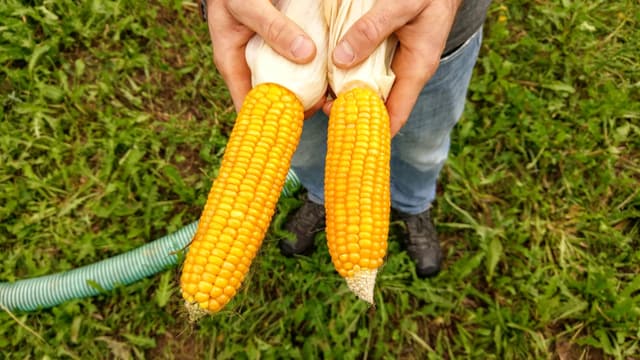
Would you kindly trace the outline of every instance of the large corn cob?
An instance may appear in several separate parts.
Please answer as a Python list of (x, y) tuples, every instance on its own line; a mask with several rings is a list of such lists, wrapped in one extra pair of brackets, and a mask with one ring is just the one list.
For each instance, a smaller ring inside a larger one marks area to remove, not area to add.
[(182, 294), (188, 303), (197, 304), (200, 308), (215, 312), (222, 308), (235, 294), (245, 276), (269, 225), (294, 152), (300, 137), (304, 115), (302, 105), (289, 90), (274, 84), (262, 84), (254, 88), (247, 96), (239, 113), (228, 143), (218, 176), (214, 182), (202, 214), (197, 231), (186, 258), (181, 278)]
[[(338, 95), (332, 107), (329, 119), (327, 153), (325, 173), (325, 203), (327, 218), (326, 228), (328, 245), (332, 260), (339, 274), (344, 277), (349, 288), (361, 299), (373, 304), (373, 292), (378, 268), (382, 265), (386, 254), (390, 206), (390, 130), (389, 117), (383, 100), (388, 94), (394, 78), (389, 66), (395, 43), (395, 39), (388, 39), (370, 57), (357, 67), (349, 70), (342, 70), (330, 65), (328, 71), (330, 85)], [(355, 21), (373, 6), (374, 0), (325, 0), (325, 14), (330, 29), (329, 52), (333, 49), (338, 41)]]
[(275, 3), (281, 11), (292, 19), (312, 37), (317, 47), (317, 56), (311, 63), (303, 65), (293, 64), (272, 50), (259, 36), (255, 36), (248, 45), (246, 54), (247, 62), (252, 71), (252, 83), (254, 87), (246, 97), (240, 110), (227, 146), (218, 176), (214, 182), (200, 219), (199, 225), (186, 257), (180, 281), (182, 293), (192, 317), (208, 312), (217, 312), (234, 296), (242, 282), (260, 246), (271, 219), (302, 130), (304, 111), (320, 99), (326, 89), (326, 43), (327, 31), (319, 1), (311, 0), (307, 3), (303, 1), (280, 0)]

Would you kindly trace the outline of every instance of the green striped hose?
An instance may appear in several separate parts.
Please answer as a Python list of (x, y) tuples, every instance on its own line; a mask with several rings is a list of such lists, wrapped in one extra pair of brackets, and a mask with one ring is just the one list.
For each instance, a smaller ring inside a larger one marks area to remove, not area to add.
[[(17, 281), (13, 283), (0, 283), (0, 305), (11, 311), (31, 311), (55, 306), (70, 300), (98, 295), (102, 292), (111, 290), (118, 285), (127, 285), (162, 271), (178, 263), (178, 253), (187, 247), (196, 231), (197, 221), (182, 228), (176, 232), (165, 236), (125, 253), (79, 268), (55, 274)], [(299, 187), (300, 183), (294, 172), (290, 169), (282, 192), (282, 196), (289, 196)]]

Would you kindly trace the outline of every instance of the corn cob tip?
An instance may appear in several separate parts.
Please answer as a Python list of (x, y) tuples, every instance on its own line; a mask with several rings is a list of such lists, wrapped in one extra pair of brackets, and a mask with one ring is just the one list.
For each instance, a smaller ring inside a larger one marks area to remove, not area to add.
[(197, 303), (186, 301), (185, 302), (185, 310), (186, 308), (188, 318), (190, 323), (194, 323), (198, 321), (205, 316), (211, 314), (211, 312), (204, 309)]
[(347, 277), (345, 278), (348, 288), (359, 298), (364, 301), (372, 305), (375, 303), (373, 297), (375, 284), (377, 273), (377, 269), (361, 269), (363, 270), (356, 271), (352, 277)]

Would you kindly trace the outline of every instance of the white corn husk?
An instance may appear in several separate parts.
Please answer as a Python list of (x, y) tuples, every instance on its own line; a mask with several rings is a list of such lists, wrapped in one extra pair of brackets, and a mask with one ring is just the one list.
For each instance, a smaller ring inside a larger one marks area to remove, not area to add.
[[(328, 64), (328, 71), (329, 85), (336, 95), (353, 88), (364, 85), (374, 90), (386, 101), (388, 95), (395, 79), (395, 75), (391, 69), (391, 63), (397, 43), (397, 39), (393, 34), (380, 44), (368, 58), (356, 67), (345, 70), (336, 67), (331, 60)], [(330, 57), (337, 44), (354, 23), (373, 7), (376, 0), (324, 0), (324, 8), (326, 21), (329, 26), (329, 33), (328, 52)]]
[(323, 15), (322, 0), (277, 0), (273, 2), (274, 6), (304, 30), (312, 39), (316, 46), (316, 57), (308, 64), (295, 64), (276, 52), (257, 34), (247, 44), (245, 55), (252, 74), (252, 87), (264, 83), (276, 83), (288, 89), (296, 94), (306, 110), (313, 106), (325, 95), (328, 83), (326, 74), (327, 64), (327, 52), (328, 28)]

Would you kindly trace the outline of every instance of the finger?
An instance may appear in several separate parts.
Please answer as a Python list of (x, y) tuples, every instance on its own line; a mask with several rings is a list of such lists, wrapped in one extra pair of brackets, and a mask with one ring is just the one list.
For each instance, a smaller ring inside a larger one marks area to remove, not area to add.
[(246, 95), (251, 90), (251, 73), (246, 61), (245, 56), (246, 41), (229, 41), (229, 39), (220, 38), (212, 33), (212, 40), (213, 58), (215, 66), (227, 85), (236, 110), (239, 110)]
[(322, 111), (328, 116), (330, 115), (331, 109), (333, 105), (333, 100), (325, 102), (325, 103), (322, 108)]
[(207, 3), (207, 18), (213, 53), (213, 59), (217, 69), (226, 84), (229, 91), (235, 107), (238, 112), (246, 95), (251, 88), (251, 84), (250, 71), (245, 59), (245, 49), (247, 41), (254, 35), (253, 31), (239, 23), (228, 13), (223, 2), (218, 0), (209, 0)]
[(340, 68), (349, 68), (360, 63), (368, 57), (381, 43), (395, 31), (412, 19), (415, 15), (421, 11), (421, 6), (420, 2), (413, 2), (389, 1), (377, 1), (373, 7), (369, 11), (353, 24), (338, 43), (332, 55), (332, 59), (335, 65)]
[(396, 79), (387, 100), (387, 106), (389, 111), (391, 126), (391, 135), (395, 135), (406, 122), (423, 88), (439, 67), (440, 57), (445, 45), (457, 8), (444, 1), (432, 1), (420, 16), (396, 32), (400, 41), (392, 62), (392, 69), (396, 75)]
[(422, 89), (435, 72), (439, 63), (439, 53), (433, 56), (418, 56), (418, 54), (403, 46), (400, 46), (397, 51), (392, 64), (392, 68), (396, 74), (396, 79), (389, 95), (386, 103), (390, 119), (391, 136), (395, 135), (407, 121)]
[(239, 56), (244, 56), (244, 48), (235, 51), (236, 55), (232, 53), (228, 53), (223, 56), (221, 60), (215, 60), (218, 58), (214, 53), (214, 61), (218, 69), (226, 84), (235, 107), (236, 111), (239, 111), (247, 94), (252, 89), (250, 70), (245, 61), (238, 61)]
[(318, 102), (304, 112), (304, 119), (308, 119), (324, 106), (326, 99), (327, 98), (323, 96)]
[(272, 5), (270, 1), (248, 1), (230, 1), (228, 6), (231, 13), (238, 21), (244, 24), (260, 35), (276, 52), (290, 60), (297, 63), (307, 63), (315, 57), (316, 51), (315, 45), (311, 38), (294, 22), (284, 15)]

